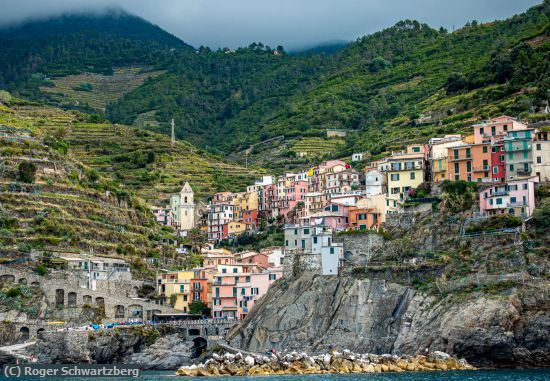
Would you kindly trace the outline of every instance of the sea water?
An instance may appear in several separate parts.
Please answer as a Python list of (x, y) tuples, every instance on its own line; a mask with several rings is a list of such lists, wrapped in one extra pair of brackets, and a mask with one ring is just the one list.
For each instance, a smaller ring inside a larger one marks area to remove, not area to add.
[[(438, 381), (442, 380), (447, 381), (550, 381), (550, 369), (545, 369), (533, 370), (529, 370), (459, 371), (431, 372), (375, 373), (377, 374), (351, 374), (317, 375), (298, 375), (294, 376), (286, 375), (242, 377), (215, 377), (211, 378), (199, 377), (182, 377), (174, 376), (174, 372), (143, 372), (142, 376), (138, 378), (109, 378), (103, 380), (120, 381), (126, 381), (135, 380), (144, 381), (195, 380), (235, 381), (239, 380), (262, 381), (298, 381), (302, 380), (309, 381), (382, 381)], [(90, 381), (94, 378), (66, 378), (56, 377), (54, 378), (41, 378), (25, 379), (31, 381), (39, 380), (60, 381), (64, 380), (85, 381)], [(0, 380), (4, 381), (9, 379), (0, 376)], [(13, 377), (9, 380), (16, 380)]]

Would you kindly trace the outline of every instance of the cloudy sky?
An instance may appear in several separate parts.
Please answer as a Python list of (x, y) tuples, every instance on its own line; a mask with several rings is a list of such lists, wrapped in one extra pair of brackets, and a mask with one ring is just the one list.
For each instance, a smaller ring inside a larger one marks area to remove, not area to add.
[(206, 45), (214, 48), (227, 46), (232, 47), (247, 45), (253, 41), (260, 41), (273, 46), (281, 44), (290, 49), (336, 40), (353, 40), (359, 36), (377, 31), (402, 19), (415, 19), (435, 27), (443, 26), (451, 30), (460, 27), (469, 20), (488, 21), (504, 18), (523, 11), (543, 0), (327, 0), (0, 0), (0, 24), (16, 22), (28, 18), (56, 15), (61, 12), (98, 11), (110, 6), (117, 6), (149, 20), (195, 46)]

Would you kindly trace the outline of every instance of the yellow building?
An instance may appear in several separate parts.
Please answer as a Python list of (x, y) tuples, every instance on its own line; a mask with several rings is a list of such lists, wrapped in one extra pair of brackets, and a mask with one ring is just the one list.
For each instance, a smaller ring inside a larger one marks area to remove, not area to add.
[(417, 187), (424, 182), (425, 172), (425, 168), (424, 161), (425, 155), (422, 151), (422, 146), (409, 146), (406, 153), (398, 153), (391, 156), (386, 163), (382, 165), (382, 170), (386, 175), (388, 196), (393, 199), (406, 200), (409, 191)]
[(228, 236), (234, 236), (239, 235), (245, 232), (247, 227), (246, 223), (235, 221), (230, 221), (227, 225), (227, 232)]
[(189, 304), (192, 300), (191, 295), (191, 281), (194, 277), (194, 270), (182, 270), (180, 271), (169, 272), (160, 275), (157, 279), (158, 290), (159, 294), (165, 298), (165, 303), (170, 304), (174, 302), (173, 307), (178, 310), (182, 310), (184, 312), (188, 312)]
[(240, 204), (241, 210), (249, 211), (254, 210), (258, 210), (258, 196), (257, 192), (246, 192), (241, 199), (241, 206)]

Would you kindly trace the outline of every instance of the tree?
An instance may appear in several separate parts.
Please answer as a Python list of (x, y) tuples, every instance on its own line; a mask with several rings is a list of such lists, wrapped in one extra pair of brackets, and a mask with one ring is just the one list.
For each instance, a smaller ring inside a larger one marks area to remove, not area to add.
[(191, 314), (210, 315), (210, 308), (208, 308), (207, 304), (199, 300), (200, 301), (193, 301), (193, 302), (189, 304), (189, 313)]
[(36, 169), (37, 171), (36, 165), (32, 162), (28, 161), (24, 161), (19, 164), (18, 168), (19, 174), (19, 180), (25, 183), (34, 183), (36, 175)]
[(198, 228), (194, 228), (190, 230), (189, 230), (187, 238), (188, 238), (191, 244), (191, 248), (192, 253), (201, 253), (202, 249), (206, 246), (207, 240), (207, 238), (205, 234)]

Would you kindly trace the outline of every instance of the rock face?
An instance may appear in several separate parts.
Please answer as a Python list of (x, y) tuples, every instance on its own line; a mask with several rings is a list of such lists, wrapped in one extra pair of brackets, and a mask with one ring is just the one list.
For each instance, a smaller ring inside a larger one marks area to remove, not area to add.
[(140, 365), (141, 369), (160, 370), (176, 369), (183, 364), (190, 363), (193, 343), (187, 341), (178, 334), (167, 335), (156, 340), (154, 344), (145, 348), (142, 352), (132, 354), (124, 359), (125, 363)]
[(97, 332), (59, 332), (43, 334), (31, 351), (38, 359), (40, 363), (124, 363), (139, 364), (142, 369), (151, 370), (173, 370), (184, 364), (189, 364), (192, 351), (193, 343), (185, 340), (182, 333), (174, 332), (168, 332), (158, 338), (152, 337), (140, 330), (131, 330), (123, 332), (113, 330)]
[(439, 351), (465, 358), (475, 366), (495, 367), (526, 366), (550, 366), (550, 300), (540, 292), (511, 291), (508, 295), (490, 296), (482, 294), (473, 294), (463, 300), (454, 300), (450, 297), (439, 301), (408, 287), (378, 279), (362, 279), (352, 276), (326, 277), (305, 273), (299, 277), (276, 285), (257, 304), (246, 320), (229, 334), (231, 345), (253, 352), (263, 352), (273, 349), (291, 349), (316, 354), (330, 352), (332, 348), (347, 349), (362, 353), (413, 355)]

